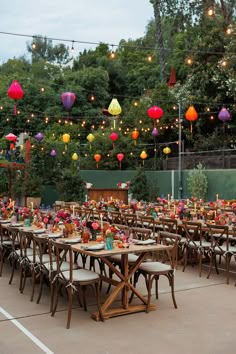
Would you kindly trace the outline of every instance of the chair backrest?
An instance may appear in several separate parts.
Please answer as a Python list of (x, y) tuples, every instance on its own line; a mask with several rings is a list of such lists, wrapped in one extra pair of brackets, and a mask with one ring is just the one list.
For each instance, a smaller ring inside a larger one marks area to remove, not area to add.
[(20, 244), (19, 230), (16, 228), (12, 227), (8, 227), (8, 233), (9, 239), (11, 242), (11, 249), (14, 250), (15, 250), (16, 246), (18, 247)]
[[(229, 227), (226, 225), (215, 225), (207, 223), (207, 227), (209, 235), (211, 238), (211, 247), (213, 251), (219, 252), (223, 254), (229, 249)], [(222, 245), (225, 245), (225, 247), (222, 247)]]
[[(31, 231), (27, 231), (19, 230), (20, 243), (21, 255), (22, 257), (26, 258), (28, 256), (28, 252), (29, 248), (32, 248), (33, 250), (33, 233)], [(33, 253), (29, 254), (32, 255), (32, 254)]]
[(172, 250), (168, 250), (162, 254), (162, 262), (166, 262), (167, 259), (166, 255), (168, 255), (169, 260), (173, 269), (176, 268), (177, 268), (178, 256), (178, 246), (181, 239), (181, 235), (175, 233), (171, 233), (166, 231), (160, 231), (158, 234), (157, 243), (159, 243), (165, 245), (172, 246)]
[(123, 220), (121, 212), (117, 211), (110, 211), (108, 214), (108, 216), (110, 223), (115, 224), (122, 224), (123, 222)]
[(152, 233), (152, 229), (145, 228), (133, 227), (131, 229), (132, 238), (134, 239), (143, 240), (149, 239)]
[(41, 235), (35, 235), (34, 233), (33, 238), (33, 262), (36, 263), (36, 256), (39, 257), (39, 263), (42, 264), (43, 264), (43, 255), (48, 254), (48, 245), (49, 241), (47, 237), (39, 236)]
[(137, 224), (137, 218), (136, 214), (130, 214), (124, 213), (122, 214), (123, 222), (124, 224), (130, 227), (135, 227)]
[(153, 232), (155, 232), (155, 221), (154, 217), (150, 216), (139, 216), (140, 224), (141, 222), (141, 227), (146, 228), (152, 229)]
[(129, 227), (127, 225), (119, 224), (112, 224), (115, 228), (120, 230), (121, 231), (126, 235), (127, 239), (128, 239), (130, 235), (130, 231), (131, 231)]
[(177, 233), (178, 223), (176, 219), (166, 218), (160, 218), (160, 220), (159, 220), (161, 225), (163, 229), (163, 231), (165, 231), (173, 233)]
[(65, 262), (69, 262), (70, 267), (69, 268), (69, 283), (72, 283), (73, 279), (73, 251), (71, 245), (67, 244), (54, 240), (50, 240), (49, 243), (50, 263), (52, 263), (52, 254), (53, 252), (56, 258), (56, 277), (60, 276), (59, 277), (66, 282), (68, 282), (68, 279), (66, 279), (63, 273), (63, 263)]
[(201, 246), (202, 242), (202, 223), (200, 222), (187, 221), (183, 221), (183, 226), (184, 232), (187, 242), (187, 243), (191, 243), (197, 247), (196, 241), (199, 241)]

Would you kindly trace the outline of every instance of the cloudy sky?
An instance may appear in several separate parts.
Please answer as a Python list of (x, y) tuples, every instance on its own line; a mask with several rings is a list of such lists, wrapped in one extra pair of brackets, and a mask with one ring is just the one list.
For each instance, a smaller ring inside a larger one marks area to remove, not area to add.
[[(48, 37), (99, 43), (104, 42), (111, 44), (118, 44), (121, 39), (135, 39), (144, 35), (148, 22), (153, 16), (153, 7), (148, 0), (41, 0), (15, 0), (1, 2), (0, 23), (0, 32), (4, 32), (30, 35), (42, 35)], [(0, 62), (4, 62), (13, 57), (18, 57), (27, 53), (26, 48), (26, 42), (31, 40), (31, 38), (7, 35), (0, 33)], [(74, 48), (77, 53), (85, 48), (93, 48), (95, 47), (87, 44), (84, 45), (75, 43)], [(70, 46), (70, 43), (64, 43)], [(56, 44), (60, 43), (55, 41)]]

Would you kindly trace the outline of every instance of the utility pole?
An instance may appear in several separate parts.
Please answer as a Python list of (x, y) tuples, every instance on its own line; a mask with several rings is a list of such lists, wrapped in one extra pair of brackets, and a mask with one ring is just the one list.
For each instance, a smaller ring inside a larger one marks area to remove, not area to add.
[(178, 102), (179, 115), (179, 119), (178, 140), (178, 199), (182, 199), (182, 193), (183, 189), (182, 184), (182, 121), (183, 123), (182, 114), (182, 108), (181, 101)]

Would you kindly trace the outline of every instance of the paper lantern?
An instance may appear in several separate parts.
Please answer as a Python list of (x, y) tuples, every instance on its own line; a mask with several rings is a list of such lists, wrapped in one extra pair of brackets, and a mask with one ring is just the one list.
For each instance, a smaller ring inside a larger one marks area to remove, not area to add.
[(96, 166), (98, 169), (98, 164), (101, 158), (101, 155), (100, 154), (96, 154), (95, 153), (94, 158), (96, 162)]
[(16, 141), (17, 140), (17, 136), (11, 133), (10, 133), (4, 137), (10, 142), (10, 150), (14, 150)]
[(62, 102), (65, 109), (69, 111), (72, 107), (76, 98), (76, 95), (74, 93), (70, 92), (66, 92), (62, 94), (61, 97)]
[(152, 106), (154, 107), (149, 108), (147, 112), (149, 117), (154, 120), (154, 127), (156, 126), (156, 122), (158, 118), (159, 120), (163, 115), (163, 111), (160, 107), (156, 106)]
[(117, 133), (113, 132), (110, 134), (110, 139), (112, 140), (113, 144), (113, 149), (114, 147), (114, 143), (118, 138), (119, 137)]
[(155, 138), (157, 137), (159, 133), (156, 127), (154, 127), (152, 131), (152, 135), (154, 139)]
[(55, 149), (52, 149), (50, 153), (51, 158), (52, 157), (56, 157), (57, 155), (57, 153)]
[(166, 155), (166, 159), (167, 159), (169, 154), (171, 153), (171, 150), (168, 146), (163, 149), (163, 153)]
[(226, 108), (222, 108), (218, 115), (218, 117), (221, 121), (225, 123), (226, 122), (229, 120), (230, 120), (230, 114), (229, 112)]
[(124, 154), (122, 153), (118, 153), (117, 156), (118, 162), (119, 160), (119, 166), (121, 170), (121, 163), (124, 158)]
[(67, 150), (67, 146), (70, 140), (70, 135), (66, 133), (64, 135), (63, 133), (62, 139), (65, 144), (65, 150)]
[(95, 140), (95, 136), (91, 133), (87, 135), (87, 139), (90, 144), (90, 150), (91, 148), (91, 143)]
[(139, 132), (136, 130), (135, 130), (131, 132), (132, 139), (134, 140), (134, 144), (136, 145), (136, 140), (137, 140), (139, 136)]
[(35, 135), (35, 139), (39, 142), (40, 142), (44, 139), (44, 135), (40, 132), (39, 132)]
[(72, 158), (73, 161), (77, 161), (79, 158), (79, 157), (77, 153), (73, 153)]
[(140, 157), (143, 161), (143, 165), (144, 165), (144, 161), (148, 156), (146, 152), (146, 151), (143, 150), (140, 155)]
[(192, 122), (196, 120), (197, 120), (198, 116), (198, 114), (194, 107), (195, 106), (190, 106), (186, 112), (185, 114), (185, 118), (189, 121), (190, 121), (190, 130), (192, 134)]
[[(24, 92), (20, 85), (18, 81), (14, 80), (10, 86), (8, 90), (8, 95), (10, 98), (15, 100), (15, 102), (20, 99), (24, 96)], [(14, 113), (16, 116), (16, 102), (14, 105)]]
[(113, 98), (109, 105), (108, 110), (108, 111), (114, 118), (114, 129), (115, 127), (115, 117), (117, 117), (122, 111), (122, 109), (117, 99), (115, 98)]

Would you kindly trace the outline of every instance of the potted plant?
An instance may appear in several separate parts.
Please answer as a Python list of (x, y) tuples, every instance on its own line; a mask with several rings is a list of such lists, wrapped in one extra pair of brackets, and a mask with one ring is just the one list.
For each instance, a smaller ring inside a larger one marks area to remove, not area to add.
[(204, 172), (204, 168), (202, 164), (200, 163), (199, 163), (196, 168), (190, 171), (189, 174), (187, 181), (188, 183), (188, 188), (192, 197), (199, 199), (204, 199), (205, 196), (207, 192), (208, 185), (208, 181), (207, 176)]

